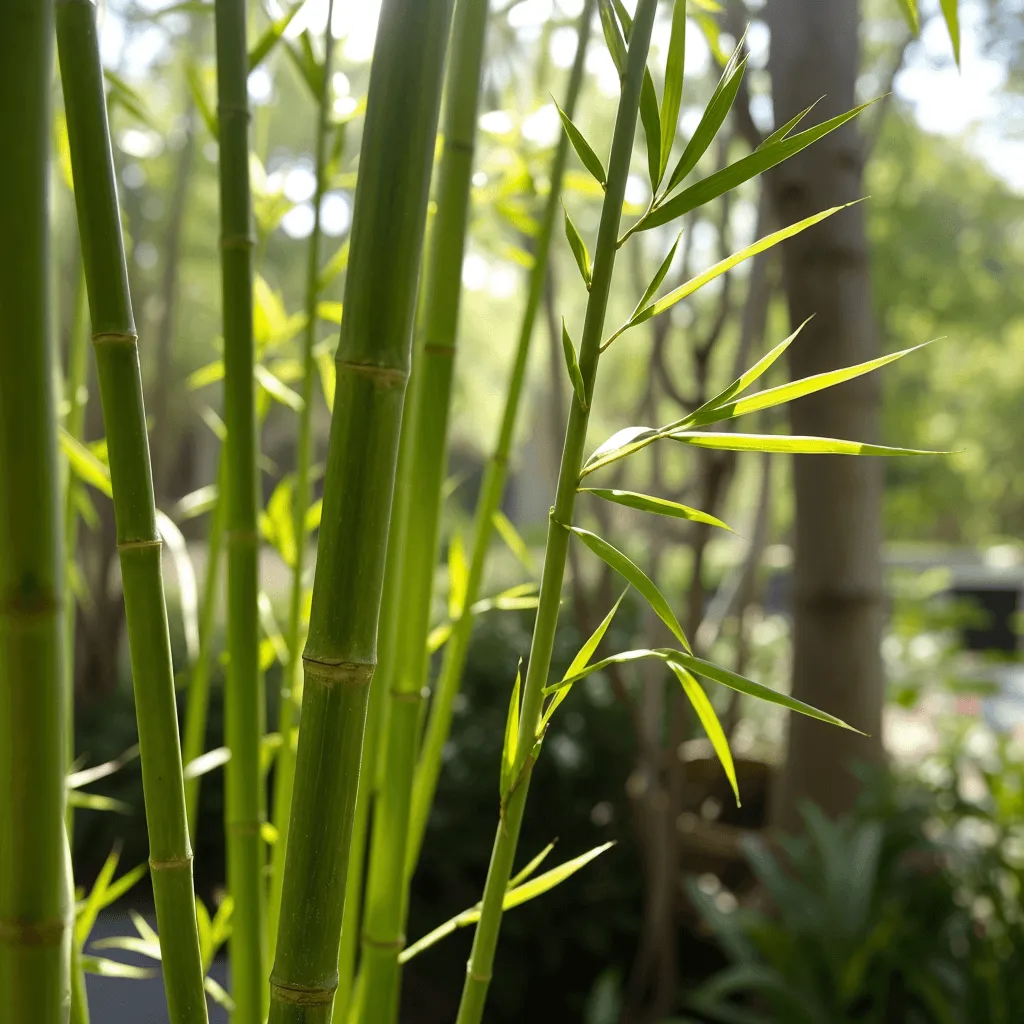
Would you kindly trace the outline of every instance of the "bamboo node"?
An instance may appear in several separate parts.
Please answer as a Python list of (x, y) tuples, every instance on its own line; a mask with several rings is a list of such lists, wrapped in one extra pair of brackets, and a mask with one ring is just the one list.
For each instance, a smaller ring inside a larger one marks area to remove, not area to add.
[(162, 548), (162, 541), (158, 538), (140, 538), (140, 539), (120, 541), (117, 545), (119, 553), (135, 550), (158, 549)]
[(31, 921), (18, 919), (0, 920), (0, 945), (13, 946), (52, 947), (60, 946), (70, 923), (67, 919), (56, 918), (42, 921)]
[(362, 944), (378, 950), (400, 952), (404, 949), (406, 942), (406, 938), (404, 934), (393, 940), (384, 940), (376, 939), (366, 932), (362, 933)]
[(571, 532), (571, 526), (565, 524), (556, 518), (554, 505), (549, 510), (549, 517), (552, 523), (560, 527), (567, 532)]
[(226, 103), (220, 102), (217, 107), (218, 119), (224, 114), (237, 114), (244, 115), (250, 122), (253, 117), (251, 109), (248, 104), (238, 104)]
[(37, 592), (27, 593), (13, 593), (5, 600), (0, 602), (0, 617), (16, 621), (32, 622), (60, 614), (63, 608), (63, 600), (55, 595)]
[(256, 241), (255, 237), (249, 234), (240, 234), (236, 235), (222, 235), (220, 239), (220, 247), (223, 249), (251, 249), (255, 247)]
[(289, 983), (276, 980), (272, 975), (270, 982), (272, 997), (278, 1001), (302, 1005), (323, 1005), (332, 1003), (337, 987), (337, 980), (329, 986), (306, 986), (296, 983)]
[(319, 659), (311, 655), (303, 655), (303, 664), (306, 684), (314, 680), (325, 686), (368, 686), (376, 667), (376, 662), (333, 662)]
[(444, 343), (428, 342), (423, 345), (422, 351), (426, 354), (450, 358), (454, 357), (455, 349), (453, 345), (449, 343)]
[(162, 871), (180, 870), (183, 867), (190, 865), (193, 859), (191, 853), (185, 856), (173, 856), (161, 859), (155, 859), (151, 857), (148, 862), (151, 871), (155, 872)]
[(418, 703), (429, 696), (429, 689), (426, 687), (411, 691), (394, 687), (390, 690), (391, 700), (402, 703)]
[(94, 345), (101, 345), (106, 344), (136, 346), (138, 341), (138, 335), (134, 331), (130, 332), (97, 332), (92, 335), (92, 341)]
[(381, 389), (403, 388), (408, 380), (408, 371), (404, 369), (368, 363), (357, 362), (337, 359), (337, 369), (368, 378)]
[(467, 974), (469, 979), (480, 984), (489, 984), (493, 976), (489, 972), (485, 974), (474, 970), (471, 962), (467, 964)]

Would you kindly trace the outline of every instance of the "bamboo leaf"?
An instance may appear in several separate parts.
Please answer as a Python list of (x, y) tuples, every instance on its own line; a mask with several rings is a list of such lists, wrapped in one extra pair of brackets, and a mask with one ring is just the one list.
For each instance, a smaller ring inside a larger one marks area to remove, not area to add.
[(140, 979), (146, 979), (155, 977), (157, 973), (154, 969), (135, 966), (100, 957), (89, 955), (82, 955), (79, 962), (85, 973), (109, 977)]
[(852, 204), (828, 209), (763, 237), (736, 253), (732, 254), (670, 292), (660, 299), (648, 305), (633, 315), (624, 328), (614, 334), (605, 345), (606, 348), (622, 331), (661, 314), (711, 281), (745, 261), (806, 230)]
[[(290, 653), (282, 632), (277, 622), (269, 596), (262, 588), (258, 593), (257, 605), (261, 628), (266, 638), (272, 644), (276, 659), (283, 665), (287, 665), (290, 659)], [(266, 734), (262, 739), (267, 740), (277, 734)]]
[(124, 814), (131, 814), (132, 807), (123, 801), (97, 794), (85, 793), (74, 789), (67, 794), (67, 801), (70, 806), (85, 809)]
[(856, 378), (889, 364), (931, 344), (927, 342), (922, 344), (852, 366), (815, 375), (759, 392), (746, 398), (727, 401), (705, 410), (698, 410), (684, 421), (687, 426), (699, 426), (734, 419), (740, 416), (783, 404)]
[(958, 0), (940, 0), (940, 6), (950, 37), (953, 48), (956, 63), (959, 69), (961, 62), (961, 39), (958, 8)]
[(266, 29), (257, 42), (249, 52), (248, 57), (248, 69), (250, 73), (258, 67), (272, 51), (295, 16), (304, 5), (303, 0), (296, 3)]
[(227, 763), (230, 759), (230, 750), (226, 747), (219, 747), (208, 751), (184, 765), (184, 779), (197, 778)]
[(734, 56), (727, 64), (722, 76), (695, 130), (670, 176), (666, 192), (670, 192), (694, 169), (717, 135), (734, 102), (744, 76), (747, 58), (736, 61)]
[(631, 426), (618, 431), (599, 446), (590, 456), (584, 466), (583, 476), (609, 461), (609, 456), (621, 457), (620, 452), (627, 454), (640, 447), (649, 439), (656, 438), (659, 434), (658, 429), (642, 426)]
[(260, 386), (275, 400), (297, 412), (301, 412), (304, 404), (301, 396), (282, 381), (263, 364), (257, 363), (254, 368), (255, 377)]
[(341, 324), (343, 309), (343, 304), (339, 301), (320, 301), (317, 306), (317, 315), (319, 318), (338, 325)]
[(821, 98), (819, 98), (784, 124), (769, 135), (764, 140), (755, 150), (756, 151), (772, 145), (787, 137), (792, 131), (820, 101)]
[(917, 8), (917, 0), (898, 0), (908, 27), (915, 36), (919, 34), (920, 28), (919, 16)]
[(617, 18), (622, 28), (624, 40), (628, 44), (631, 35), (632, 27), (632, 19), (622, 0), (612, 0), (613, 7)]
[(509, 796), (514, 779), (515, 764), (518, 745), (522, 659), (520, 659), (515, 682), (512, 692), (506, 722), (500, 779), (500, 793), (503, 804)]
[(761, 377), (785, 352), (809, 321), (809, 317), (793, 331), (791, 335), (775, 346), (751, 367), (742, 374), (726, 388), (688, 416), (678, 421), (673, 426), (682, 427), (698, 421), (703, 422), (702, 417), (723, 406)]
[(623, 553), (599, 536), (581, 528), (573, 527), (572, 532), (577, 536), (597, 555), (624, 578), (638, 591), (686, 649), (691, 649), (682, 628), (670, 606), (653, 581)]
[(91, 944), (94, 949), (117, 949), (141, 955), (157, 961), (161, 960), (161, 950), (158, 942), (154, 943), (137, 936), (116, 936), (96, 940)]
[(585, 388), (573, 343), (568, 333), (563, 316), (562, 325), (562, 343), (564, 356), (569, 377), (577, 400), (584, 411), (589, 407), (586, 399)]
[(218, 359), (199, 368), (188, 375), (186, 382), (189, 390), (197, 390), (210, 384), (223, 380), (225, 371), (223, 359)]
[(449, 616), (453, 621), (461, 616), (464, 607), (468, 583), (469, 570), (464, 543), (461, 534), (457, 530), (452, 536), (449, 543), (448, 560), (448, 576), (449, 580), (448, 607)]
[[(721, 45), (721, 31), (717, 22), (706, 14), (696, 14), (695, 19), (702, 32), (714, 58), (722, 67), (728, 63), (728, 57)], [(704, 7), (703, 3), (698, 5)]]
[(651, 214), (638, 223), (635, 230), (647, 230), (670, 222), (728, 192), (746, 181), (786, 160), (829, 133), (844, 125), (875, 101), (871, 100), (818, 125), (759, 150), (704, 178), (662, 204)]
[(129, 891), (148, 873), (149, 865), (144, 862), (133, 868), (107, 886), (100, 900), (100, 910), (113, 904)]
[(77, 910), (75, 924), (75, 941), (78, 947), (82, 948), (91, 932), (100, 911), (104, 905), (103, 900), (107, 889), (113, 879), (120, 857), (120, 848), (116, 845), (106, 859), (86, 900)]
[(78, 789), (111, 775), (139, 756), (139, 748), (136, 743), (130, 747), (123, 753), (116, 758), (90, 768), (73, 771), (67, 775), (66, 780), (67, 789)]
[(331, 345), (328, 343), (317, 346), (314, 352), (323, 395), (329, 412), (333, 413), (333, 408), (336, 385), (336, 365)]
[(235, 1009), (235, 1004), (231, 997), (219, 983), (211, 976), (204, 977), (204, 988), (207, 994), (219, 1005), (230, 1013), (234, 1013)]
[[(533, 572), (535, 568), (534, 560), (526, 543), (512, 522), (501, 510), (497, 508), (492, 517), (492, 523), (499, 535), (510, 551), (527, 571)], [(533, 591), (533, 584), (525, 584), (528, 591)], [(522, 588), (512, 588), (517, 591)]]
[(162, 129), (159, 123), (149, 109), (147, 102), (141, 94), (118, 75), (109, 69), (104, 69), (104, 76), (110, 88), (108, 102), (112, 107), (116, 104), (120, 106), (133, 117), (152, 130), (162, 134)]
[(451, 620), (446, 620), (433, 628), (429, 633), (427, 639), (427, 650), (430, 655), (439, 650), (447, 641), (450, 637), (453, 631), (453, 624)]
[(853, 455), (891, 456), (904, 455), (931, 455), (943, 453), (877, 445), (842, 439), (811, 436), (756, 434), (674, 431), (665, 436), (674, 440), (697, 447), (719, 450), (740, 451), (753, 451), (773, 453)]
[(599, 8), (601, 25), (607, 47), (621, 79), (624, 73), (626, 62), (626, 46), (615, 13), (609, 0), (599, 0)]
[(62, 452), (68, 460), (71, 471), (82, 481), (98, 490), (108, 497), (112, 496), (109, 468), (102, 462), (86, 447), (69, 434), (65, 429), (60, 428), (60, 441)]
[(626, 490), (599, 488), (580, 488), (580, 492), (593, 494), (605, 500), (643, 511), (706, 524), (733, 532), (727, 524), (709, 513), (662, 498)]
[(199, 488), (182, 497), (174, 506), (173, 511), (174, 517), (184, 522), (210, 512), (216, 508), (219, 496), (218, 485), (210, 484)]
[(673, 261), (682, 235), (681, 229), (672, 246), (631, 315), (631, 319), (648, 304), (662, 284)]
[(735, 768), (729, 743), (712, 704), (702, 687), (692, 675), (676, 662), (670, 660), (669, 665), (680, 682), (706, 733), (721, 764), (734, 793), (737, 807), (741, 807), (741, 802)]
[(726, 686), (737, 691), (833, 725), (855, 732), (861, 732), (840, 719), (780, 692), (699, 658), (682, 652), (662, 651), (667, 660), (677, 662), (694, 674)]
[(349, 259), (350, 244), (347, 238), (339, 247), (327, 262), (320, 270), (317, 282), (318, 292), (322, 290), (347, 268)]
[[(621, 595), (602, 621), (576, 654), (563, 676), (563, 680), (573, 676), (586, 666), (594, 654), (605, 635), (624, 598), (628, 592), (628, 587)], [(542, 735), (561, 702), (568, 696), (569, 686), (554, 694), (544, 711), (537, 732)]]
[(661, 135), (661, 122), (657, 95), (649, 70), (645, 68), (641, 91), (639, 111), (645, 137), (649, 176), (651, 184), (652, 193), (656, 191), (662, 176)]
[(193, 103), (213, 140), (219, 139), (219, 125), (216, 113), (207, 96), (205, 84), (202, 76), (197, 66), (193, 61), (189, 60), (186, 65), (186, 75)]
[[(602, 854), (615, 843), (609, 842), (555, 868), (526, 883), (506, 891), (502, 904), (503, 910), (509, 910), (545, 893), (565, 880)], [(455, 916), (405, 949), (399, 956), (399, 963), (403, 964), (460, 928), (474, 924), (480, 919), (480, 904)]]
[(576, 126), (553, 98), (557, 110), (564, 129), (573, 147), (583, 164), (604, 189), (607, 181), (603, 164)]
[(664, 176), (677, 130), (684, 77), (685, 59), (685, 40), (687, 16), (686, 0), (676, 0), (673, 9), (660, 118), (660, 154), (659, 183)]
[(584, 282), (588, 290), (591, 286), (591, 268), (590, 255), (586, 245), (575, 226), (563, 204), (565, 234)]
[(506, 888), (510, 890), (521, 884), (534, 874), (539, 866), (544, 861), (554, 848), (555, 841), (553, 841), (546, 846), (533, 858), (525, 865), (523, 869), (510, 879)]
[(158, 509), (156, 513), (156, 522), (159, 533), (165, 544), (174, 564), (178, 582), (179, 600), (186, 650), (189, 663), (193, 665), (199, 654), (199, 610), (198, 587), (194, 568), (184, 536), (171, 518)]

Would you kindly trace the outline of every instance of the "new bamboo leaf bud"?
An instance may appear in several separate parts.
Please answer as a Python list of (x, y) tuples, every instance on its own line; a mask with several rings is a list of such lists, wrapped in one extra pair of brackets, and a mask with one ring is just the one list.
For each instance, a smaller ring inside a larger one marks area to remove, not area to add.
[(562, 342), (564, 355), (569, 376), (578, 402), (585, 411), (588, 407), (584, 385), (577, 359), (576, 352), (563, 318), (562, 325)]

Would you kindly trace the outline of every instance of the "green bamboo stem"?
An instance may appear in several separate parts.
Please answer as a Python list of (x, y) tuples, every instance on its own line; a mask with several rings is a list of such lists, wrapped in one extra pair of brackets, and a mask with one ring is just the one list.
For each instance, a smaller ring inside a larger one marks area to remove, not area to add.
[(567, 427), (554, 506), (550, 517), (540, 596), (524, 690), (517, 750), (511, 777), (516, 781), (505, 801), (497, 831), (456, 1024), (479, 1024), (482, 1018), (502, 916), (502, 902), (511, 873), (533, 765), (536, 738), (552, 654), (575, 501), (583, 455), (617, 247), (618, 230), (633, 147), (641, 88), (658, 0), (639, 0), (631, 34), (608, 167), (608, 179), (598, 234), (590, 293), (586, 311), (579, 361), (587, 405), (583, 406), (574, 391)]
[(290, 660), (281, 677), (278, 727), (282, 742), (276, 760), (273, 817), (278, 836), (273, 848), (268, 909), (268, 949), (276, 947), (294, 775), (294, 753), (291, 740), (295, 708), (295, 695), (301, 683), (302, 605), (307, 532), (305, 522), (312, 495), (310, 476), (312, 457), (312, 409), (317, 372), (313, 352), (316, 336), (320, 265), (321, 204), (328, 185), (326, 178), (327, 148), (331, 127), (331, 77), (333, 42), (331, 23), (334, 0), (328, 0), (328, 5), (315, 144), (315, 163), (314, 220), (308, 248), (306, 299), (306, 320), (302, 348), (302, 408), (299, 414), (297, 437), (297, 460), (292, 512), (295, 553), (286, 637)]
[(215, 0), (215, 21), (219, 143), (222, 297), (225, 373), (224, 404), (226, 427), (225, 543), (227, 559), (228, 602), (227, 633), (228, 667), (225, 695), (225, 739), (232, 756), (226, 767), (225, 809), (228, 887), (235, 901), (230, 949), (233, 997), (239, 1024), (253, 1024), (264, 1019), (266, 999), (263, 862), (261, 829), (263, 799), (259, 758), (264, 700), (258, 661), (258, 614), (257, 453), (254, 369), (252, 249), (254, 245), (249, 174), (249, 136), (250, 116), (247, 88), (246, 0)]
[(370, 81), (342, 322), (337, 358), (336, 395), (328, 451), (316, 571), (304, 665), (302, 713), (276, 955), (271, 980), (270, 1024), (328, 1024), (335, 990), (349, 850), (368, 693), (376, 659), (377, 628), (416, 295), (446, 46), (451, 18), (451, 0), (383, 0)]
[[(216, 502), (210, 514), (207, 542), (207, 562), (201, 601), (198, 654), (191, 669), (187, 693), (182, 759), (185, 767), (204, 752), (208, 714), (213, 635), (216, 626), (226, 506), (225, 493), (226, 462), (222, 449), (218, 459), (218, 493)], [(199, 801), (202, 775), (184, 779), (186, 811), (190, 837), (194, 840), (197, 833)]]
[(66, 744), (63, 662), (64, 590), (53, 364), (49, 333), (48, 191), (51, 108), (53, 5), (47, 0), (13, 0), (7, 6), (0, 41), (0, 132), (8, 148), (8, 158), (0, 162), (0, 234), (5, 239), (0, 259), (0, 673), (0, 923), (0, 1008), (8, 1024), (57, 1024), (67, 1018), (71, 926), (64, 825)]
[(424, 267), (424, 315), (411, 386), (408, 472), (401, 478), (404, 492), (417, 497), (407, 502), (398, 528), (401, 532), (397, 616), (400, 627), (394, 679), (386, 698), (389, 704), (383, 786), (377, 800), (372, 835), (361, 965), (364, 993), (360, 1020), (382, 1024), (395, 1018), (400, 986), (398, 955), (402, 947), (406, 903), (405, 854), (413, 776), (421, 722), (421, 696), (428, 666), (427, 639), (446, 457), (447, 431), (478, 104), (488, 0), (457, 0), (447, 75), (443, 140), (429, 258)]
[(161, 944), (165, 988), (171, 1024), (205, 1024), (207, 1017), (192, 880), (192, 856), (187, 827), (169, 634), (161, 571), (161, 543), (158, 535), (137, 341), (128, 286), (94, 7), (92, 0), (58, 0), (57, 33), (77, 209), (108, 450), (136, 705), (150, 851), (150, 866)]
[[(569, 139), (562, 131), (552, 160), (549, 176), (550, 188), (540, 221), (524, 310), (498, 436), (486, 468), (474, 516), (473, 539), (463, 607), (446, 645), (439, 676), (432, 698), (422, 747), (415, 772), (405, 874), (410, 879), (418, 859), (441, 768), (443, 750), (450, 732), (454, 702), (461, 682), (475, 618), (472, 608), (480, 594), (493, 528), (494, 515), (500, 508), (525, 378), (534, 325), (544, 292), (550, 245), (560, 203), (562, 182), (569, 148)], [(585, 57), (596, 0), (586, 0), (577, 25), (578, 44), (562, 108), (572, 119), (583, 81)]]

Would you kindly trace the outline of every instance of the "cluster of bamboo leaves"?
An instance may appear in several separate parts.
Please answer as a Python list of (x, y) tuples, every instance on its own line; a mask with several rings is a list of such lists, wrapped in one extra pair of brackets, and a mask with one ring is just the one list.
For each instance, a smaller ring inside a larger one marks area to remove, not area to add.
[[(751, 393), (750, 389), (798, 338), (799, 327), (700, 409), (664, 426), (626, 426), (587, 455), (587, 430), (601, 353), (635, 326), (661, 315), (734, 267), (842, 210), (831, 209), (763, 237), (660, 296), (678, 247), (678, 236), (624, 324), (606, 325), (616, 254), (635, 234), (672, 225), (854, 119), (861, 107), (801, 131), (810, 109), (797, 113), (752, 153), (694, 180), (736, 101), (746, 68), (742, 41), (730, 57), (694, 133), (678, 141), (687, 23), (692, 16), (717, 50), (713, 0), (675, 0), (660, 96), (647, 60), (657, 0), (640, 0), (632, 16), (619, 0), (586, 0), (577, 28), (578, 51), (558, 110), (564, 131), (550, 157), (547, 195), (533, 195), (513, 170), (489, 199), (520, 235), (510, 246), (527, 268), (526, 296), (501, 423), (477, 502), (468, 551), (459, 533), (449, 538), (447, 618), (429, 618), (447, 482), (448, 425), (486, 34), (491, 18), (486, 0), (384, 0), (367, 102), (339, 118), (331, 105), (332, 37), (285, 36), (302, 3), (273, 18), (249, 47), (245, 0), (186, 5), (195, 18), (214, 14), (216, 102), (206, 72), (190, 61), (188, 87), (205, 128), (220, 144), (223, 353), (188, 379), (198, 402), (222, 381), (224, 418), (205, 404), (201, 415), (223, 446), (217, 480), (178, 503), (176, 519), (208, 515), (209, 559), (201, 593), (178, 525), (155, 506), (139, 360), (108, 123), (108, 104), (148, 122), (145, 99), (101, 67), (95, 9), (90, 0), (18, 1), (27, 13), (5, 43), (4, 72), (30, 61), (44, 98), (55, 27), (63, 92), (61, 171), (74, 191), (83, 256), (58, 434), (47, 355), (45, 258), (12, 263), (0, 351), (0, 473), (43, 525), (30, 527), (7, 501), (0, 564), (0, 675), (24, 719), (0, 737), (14, 786), (0, 825), (26, 837), (2, 862), (0, 1002), (14, 1021), (89, 1020), (83, 973), (146, 976), (96, 951), (122, 949), (160, 961), (172, 1024), (206, 1021), (208, 994), (243, 1021), (395, 1021), (403, 963), (460, 927), (477, 926), (458, 1023), (481, 1021), (503, 912), (546, 892), (605, 851), (606, 844), (538, 874), (552, 846), (512, 873), (531, 774), (553, 716), (579, 680), (610, 665), (656, 658), (678, 679), (740, 800), (729, 744), (700, 678), (848, 729), (846, 722), (695, 656), (667, 597), (613, 542), (574, 524), (577, 495), (724, 528), (714, 515), (656, 496), (596, 485), (591, 475), (659, 441), (720, 450), (849, 455), (916, 454), (904, 449), (826, 438), (737, 432), (732, 422), (877, 369), (907, 352)], [(412, 943), (404, 941), (409, 887), (422, 844), (476, 615), (489, 610), (537, 609), (527, 673), (513, 683), (502, 756), (493, 856), (481, 902)], [(500, 508), (553, 237), (560, 222), (588, 296), (579, 346), (563, 320), (562, 343), (573, 398), (539, 581), (485, 596), (485, 570), (495, 533), (532, 572), (531, 553)], [(74, 764), (69, 701), (75, 602), (61, 597), (74, 572), (78, 521), (95, 515), (85, 485), (114, 501), (140, 747), (92, 769)], [(263, 242), (285, 212), (250, 148), (247, 75), (278, 52), (296, 67), (312, 98), (316, 185), (305, 291), (296, 314), (257, 272)], [(619, 598), (558, 680), (549, 677), (568, 547), (577, 541), (610, 566), (667, 626), (679, 644), (595, 657), (623, 597)], [(82, 790), (140, 755), (150, 844), (150, 861), (118, 876), (115, 850), (89, 893), (72, 889), (63, 834), (73, 806), (117, 811), (117, 803)], [(225, 767), (229, 894), (212, 915), (193, 893), (191, 847), (202, 775)], [(574, 123), (592, 21), (598, 21), (622, 85), (610, 151), (604, 159)], [(321, 254), (320, 199), (340, 182), (354, 183), (345, 158), (346, 121), (365, 114), (352, 235), (326, 262)], [(296, 464), (259, 509), (259, 430), (273, 402), (295, 412)], [(226, 744), (204, 749), (222, 560), (227, 564)], [(165, 544), (175, 564), (187, 648), (185, 733), (180, 743), (160, 549)], [(133, 914), (136, 934), (87, 944), (98, 914), (150, 874), (158, 929)], [(593, 253), (561, 200), (572, 151), (603, 204)], [(261, 544), (273, 546), (292, 574), (283, 629), (258, 577)], [(105, 438), (85, 443), (86, 297), (104, 417)], [(629, 226), (621, 224), (639, 120), (651, 201)], [(12, 194), (34, 213), (17, 229), (46, 238), (45, 187), (7, 168)], [(4, 117), (45, 162), (50, 110), (43, 100)], [(277, 731), (265, 729), (263, 675), (276, 660), (283, 666)], [(319, 392), (333, 416), (325, 465), (315, 464), (312, 411)], [(213, 956), (230, 943), (232, 993), (207, 976)], [(33, 829), (15, 815), (26, 779), (39, 799)], [(19, 364), (7, 339), (14, 327), (34, 340), (30, 359)], [(28, 677), (41, 694), (35, 706), (14, 699)], [(955, 3), (941, 4), (959, 60)], [(318, 340), (323, 322), (341, 325), (340, 345)], [(434, 652), (442, 659), (427, 709), (423, 707)], [(51, 594), (19, 591), (26, 578), (48, 581)], [(325, 297), (344, 274), (344, 304)], [(432, 176), (436, 209), (427, 232), (427, 200)], [(316, 574), (308, 574), (312, 534), (317, 533)], [(270, 814), (263, 794), (273, 766)], [(901, 0), (915, 29), (916, 3)], [(69, 472), (57, 474), (58, 445)]]

